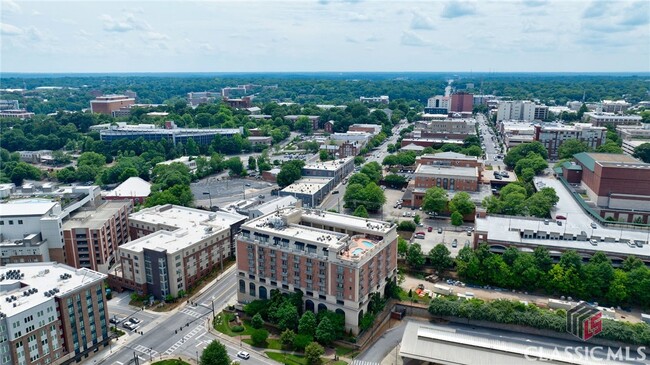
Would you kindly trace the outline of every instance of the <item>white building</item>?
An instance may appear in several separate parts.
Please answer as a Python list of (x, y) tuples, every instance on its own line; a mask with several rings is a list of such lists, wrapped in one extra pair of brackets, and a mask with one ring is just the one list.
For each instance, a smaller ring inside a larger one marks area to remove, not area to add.
[(516, 101), (500, 101), (498, 105), (497, 116), (497, 121), (509, 120), (524, 121), (545, 120), (548, 115), (548, 107), (544, 105), (540, 105), (530, 101), (525, 101), (520, 100)]
[(582, 119), (585, 122), (598, 126), (615, 125), (613, 126), (624, 125), (640, 125), (643, 118), (639, 115), (618, 115), (613, 113), (591, 112), (585, 112)]
[(373, 97), (365, 97), (361, 96), (358, 100), (362, 103), (374, 103), (389, 104), (390, 100), (389, 101), (389, 96), (381, 95), (383, 96)]
[(631, 104), (627, 102), (624, 100), (615, 100), (617, 101), (609, 100), (603, 100), (601, 104), (602, 112), (613, 113), (621, 113), (625, 111), (631, 107)]
[(289, 207), (294, 207), (299, 204), (297, 199), (293, 196), (284, 196), (269, 201), (254, 208), (249, 210), (249, 218), (251, 219), (275, 212), (277, 210)]
[(450, 109), (451, 101), (451, 97), (449, 96), (436, 95), (436, 96), (429, 98), (427, 102), (427, 108), (437, 108), (449, 110)]
[(197, 168), (195, 157), (189, 156), (181, 156), (181, 157), (174, 159), (161, 162), (156, 165), (169, 165), (173, 163), (180, 163), (188, 167), (190, 171), (191, 172), (195, 172)]
[(604, 127), (596, 127), (588, 123), (576, 123), (572, 125), (567, 125), (559, 123), (547, 123), (535, 126), (535, 140), (541, 142), (547, 148), (549, 159), (554, 160), (559, 159), (559, 148), (565, 141), (572, 140), (577, 140), (583, 142), (593, 150), (603, 144), (605, 140), (607, 129)]

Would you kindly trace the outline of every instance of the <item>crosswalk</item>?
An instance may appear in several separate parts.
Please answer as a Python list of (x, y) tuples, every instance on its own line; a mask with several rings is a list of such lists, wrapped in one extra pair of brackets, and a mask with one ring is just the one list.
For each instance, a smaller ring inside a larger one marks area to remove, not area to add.
[(134, 347), (134, 351), (135, 350), (142, 353), (146, 355), (151, 355), (149, 356), (154, 357), (158, 356), (158, 352), (154, 350), (150, 350), (150, 348), (141, 345), (137, 345)]
[(203, 331), (205, 331), (205, 327), (203, 325), (199, 325), (193, 329), (188, 333), (181, 339), (179, 340), (163, 353), (163, 355), (170, 355), (177, 349), (190, 339), (195, 336), (199, 333)]
[(197, 318), (201, 317), (202, 315), (202, 314), (187, 308), (183, 308), (180, 312), (192, 317)]

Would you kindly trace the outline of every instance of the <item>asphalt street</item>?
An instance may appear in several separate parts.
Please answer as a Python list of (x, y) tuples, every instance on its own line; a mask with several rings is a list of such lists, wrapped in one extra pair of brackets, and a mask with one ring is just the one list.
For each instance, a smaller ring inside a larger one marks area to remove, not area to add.
[[(228, 352), (234, 361), (237, 352), (241, 350), (240, 346), (234, 339), (224, 339), (225, 336), (216, 336), (207, 331), (207, 322), (212, 314), (212, 303), (216, 313), (224, 309), (226, 305), (235, 303), (236, 283), (235, 271), (233, 266), (215, 283), (201, 294), (193, 299), (194, 305), (185, 303), (170, 313), (158, 313), (146, 311), (142, 311), (138, 308), (128, 306), (128, 296), (121, 296), (115, 303), (109, 302), (109, 313), (121, 316), (130, 310), (137, 313), (133, 316), (143, 320), (141, 327), (136, 331), (143, 331), (142, 335), (127, 330), (126, 341), (103, 350), (93, 357), (93, 364), (125, 365), (136, 356), (142, 361), (148, 361), (164, 355), (181, 355), (191, 358), (196, 358), (211, 341), (218, 339), (227, 347)], [(271, 364), (270, 360), (250, 351), (251, 356), (250, 360), (245, 360), (247, 364)]]

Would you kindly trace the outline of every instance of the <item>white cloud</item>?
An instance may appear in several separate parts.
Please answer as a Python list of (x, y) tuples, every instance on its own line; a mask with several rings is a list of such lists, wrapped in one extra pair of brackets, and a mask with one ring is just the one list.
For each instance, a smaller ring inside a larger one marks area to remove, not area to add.
[(0, 23), (0, 34), (7, 36), (15, 36), (23, 34), (23, 30), (17, 27), (10, 24), (4, 23)]
[(371, 21), (370, 17), (366, 16), (368, 15), (357, 13), (350, 13), (348, 17), (348, 20), (352, 22), (367, 22)]
[(345, 36), (345, 41), (348, 43), (358, 44), (359, 42), (358, 40), (348, 36), (346, 38)]
[(435, 25), (432, 19), (425, 15), (418, 12), (414, 11), (412, 20), (410, 26), (411, 29), (418, 30), (431, 30), (435, 29)]
[(152, 41), (159, 41), (166, 40), (170, 40), (170, 37), (165, 34), (160, 33), (151, 31), (150, 31), (146, 33), (146, 38)]
[(15, 1), (11, 0), (2, 0), (2, 10), (11, 13), (15, 13), (19, 14), (23, 12), (21, 8)]
[(135, 30), (150, 30), (151, 28), (146, 21), (137, 19), (135, 15), (131, 13), (126, 13), (123, 19), (118, 19), (106, 14), (101, 15), (100, 17), (103, 21), (103, 29), (108, 32), (127, 32)]
[(589, 7), (585, 9), (582, 15), (583, 18), (597, 18), (602, 16), (606, 14), (608, 10), (609, 3), (604, 1), (593, 1)]
[(405, 31), (402, 33), (401, 40), (401, 44), (407, 46), (422, 47), (429, 46), (431, 43), (417, 34), (411, 31)]
[(456, 18), (476, 14), (476, 10), (474, 4), (467, 2), (451, 1), (444, 5), (443, 11), (441, 15), (444, 18)]
[(45, 34), (38, 29), (34, 27), (31, 27), (26, 30), (26, 34), (29, 40), (36, 42), (39, 42), (44, 40), (47, 38)]
[(646, 1), (641, 1), (636, 3), (635, 3), (625, 9), (625, 12), (622, 19), (619, 24), (624, 26), (635, 27), (641, 25), (645, 25), (650, 23), (650, 3)]
[(524, 0), (523, 3), (525, 6), (530, 7), (539, 7), (544, 6), (548, 4), (548, 1), (542, 0)]

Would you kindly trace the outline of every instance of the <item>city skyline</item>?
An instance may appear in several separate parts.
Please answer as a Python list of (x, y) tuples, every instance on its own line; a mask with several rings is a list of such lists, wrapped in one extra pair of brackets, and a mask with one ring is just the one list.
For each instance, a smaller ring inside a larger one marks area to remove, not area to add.
[(649, 72), (650, 56), (650, 2), (528, 1), (488, 2), (433, 1), (420, 2), (344, 1), (238, 2), (206, 1), (189, 3), (144, 1), (119, 3), (100, 1), (78, 2), (45, 1), (37, 2), (2, 0), (1, 35), (2, 72), (357, 72), (448, 72)]

